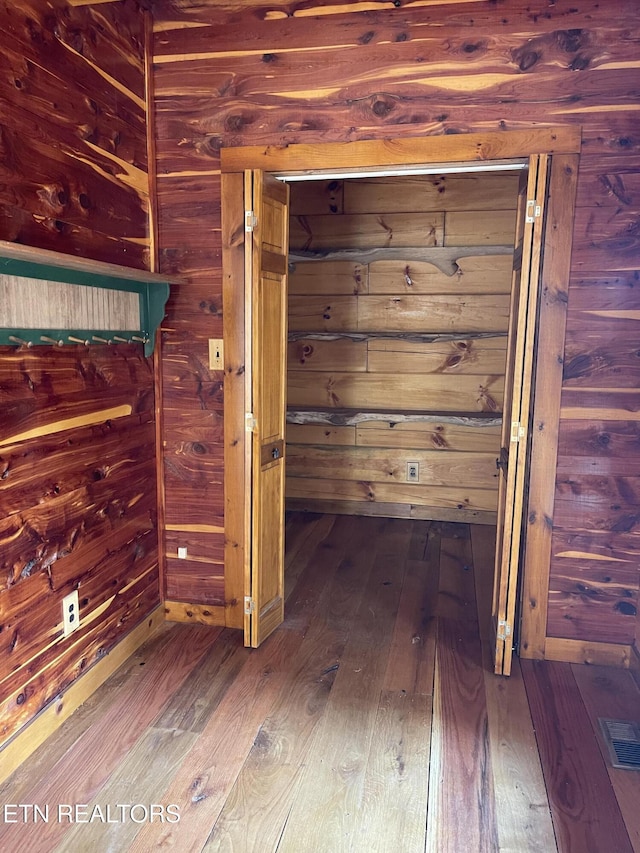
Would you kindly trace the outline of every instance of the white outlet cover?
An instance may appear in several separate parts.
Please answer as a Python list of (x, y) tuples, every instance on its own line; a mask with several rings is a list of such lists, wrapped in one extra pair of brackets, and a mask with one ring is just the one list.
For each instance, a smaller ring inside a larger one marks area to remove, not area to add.
[(75, 590), (63, 598), (62, 603), (63, 627), (63, 635), (66, 637), (80, 626), (79, 602), (78, 591)]
[(177, 551), (177, 555), (179, 559), (186, 559), (187, 557), (187, 548), (185, 547), (178, 547)]

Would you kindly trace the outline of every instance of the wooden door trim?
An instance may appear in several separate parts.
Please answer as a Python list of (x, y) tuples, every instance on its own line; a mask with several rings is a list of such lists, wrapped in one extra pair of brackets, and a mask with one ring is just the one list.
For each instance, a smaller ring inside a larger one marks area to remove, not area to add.
[(254, 146), (220, 149), (222, 173), (254, 169), (277, 173), (319, 173), (352, 168), (376, 170), (382, 168), (454, 163), (482, 162), (529, 157), (536, 154), (563, 154), (580, 153), (581, 129), (574, 125), (499, 132), (475, 133), (359, 141), (344, 143), (308, 143), (277, 146)]
[(553, 154), (550, 186), (566, 189), (566, 199), (550, 198), (545, 253), (542, 270), (539, 349), (536, 379), (545, 378), (545, 393), (534, 398), (532, 459), (524, 564), (521, 654), (526, 657), (544, 657), (554, 495), (563, 352), (577, 166), (581, 143), (581, 127), (559, 126), (524, 130), (336, 143), (299, 144), (279, 146), (253, 146), (221, 149), (222, 191), (223, 285), (225, 357), (224, 475), (225, 489), (225, 592), (227, 625), (240, 628), (243, 624), (244, 549), (247, 533), (244, 513), (245, 451), (247, 436), (245, 428), (244, 325), (244, 235), (243, 172), (248, 169), (290, 174), (296, 171), (319, 173), (351, 168), (375, 173), (375, 169), (452, 163), (469, 163), (521, 158), (544, 153)]
[(227, 626), (242, 629), (244, 625), (245, 558), (247, 551), (248, 522), (246, 516), (245, 489), (249, 472), (247, 463), (248, 445), (245, 418), (246, 406), (245, 345), (245, 289), (244, 172), (221, 175), (222, 240), (224, 335), (224, 528), (225, 534), (224, 555), (225, 622)]
[(579, 154), (555, 155), (551, 161), (541, 277), (535, 386), (540, 393), (534, 393), (530, 474), (523, 563), (522, 612), (519, 652), (522, 657), (542, 659), (546, 658), (548, 593), (549, 587), (555, 489), (566, 320)]

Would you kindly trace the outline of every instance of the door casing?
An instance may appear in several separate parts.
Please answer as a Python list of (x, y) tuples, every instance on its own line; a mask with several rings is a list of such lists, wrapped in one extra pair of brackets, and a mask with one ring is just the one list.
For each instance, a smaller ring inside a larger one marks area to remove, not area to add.
[(276, 174), (331, 175), (356, 169), (373, 177), (383, 169), (457, 165), (526, 158), (538, 154), (551, 154), (547, 211), (547, 230), (540, 274), (540, 301), (534, 386), (545, 391), (533, 397), (533, 428), (525, 517), (519, 654), (524, 657), (544, 658), (558, 431), (567, 301), (577, 173), (581, 139), (580, 127), (562, 126), (526, 130), (348, 142), (226, 148), (221, 149), (221, 188), (225, 375), (224, 402), (225, 542), (225, 609), (227, 626), (242, 628), (245, 566), (249, 539), (250, 515), (245, 497), (250, 468), (250, 437), (245, 424), (248, 394), (245, 359), (244, 206), (244, 171), (256, 169)]

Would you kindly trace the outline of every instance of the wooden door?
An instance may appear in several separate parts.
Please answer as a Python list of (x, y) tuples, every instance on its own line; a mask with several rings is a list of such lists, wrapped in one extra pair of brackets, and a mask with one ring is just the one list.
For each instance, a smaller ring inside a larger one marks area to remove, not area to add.
[(524, 173), (520, 183), (506, 369), (504, 406), (500, 456), (497, 462), (500, 472), (492, 622), (495, 635), (495, 674), (510, 675), (516, 612), (525, 491), (527, 487), (528, 454), (532, 406), (534, 359), (535, 354), (541, 254), (549, 155), (530, 156), (528, 172)]
[(244, 628), (245, 644), (256, 648), (284, 620), (284, 472), (286, 381), (288, 217), (288, 185), (258, 170), (245, 173), (245, 199), (252, 200), (246, 211), (245, 272), (247, 285), (245, 310), (246, 324), (245, 333), (249, 396), (248, 428), (253, 432), (249, 444), (250, 453), (251, 493), (248, 503), (250, 540), (245, 568), (245, 605)]

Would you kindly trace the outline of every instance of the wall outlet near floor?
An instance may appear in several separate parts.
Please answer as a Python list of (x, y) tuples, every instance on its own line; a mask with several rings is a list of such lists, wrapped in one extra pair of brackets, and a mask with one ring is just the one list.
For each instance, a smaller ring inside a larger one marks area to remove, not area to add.
[(406, 476), (407, 482), (419, 482), (419, 462), (407, 462), (407, 474)]
[(62, 601), (63, 623), (63, 634), (65, 637), (78, 628), (80, 623), (78, 591), (74, 590), (73, 592), (64, 597)]

